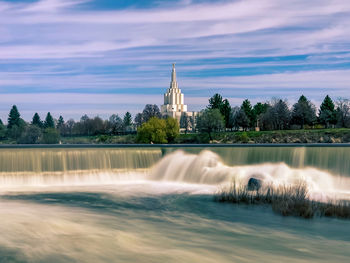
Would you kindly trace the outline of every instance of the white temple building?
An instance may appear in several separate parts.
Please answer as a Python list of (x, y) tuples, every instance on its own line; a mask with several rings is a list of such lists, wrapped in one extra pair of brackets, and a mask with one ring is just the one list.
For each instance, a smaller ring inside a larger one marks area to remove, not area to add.
[(163, 116), (169, 116), (174, 118), (180, 121), (180, 119), (182, 115), (186, 115), (190, 117), (195, 117), (197, 114), (197, 112), (188, 112), (187, 109), (187, 105), (184, 104), (184, 95), (185, 94), (181, 93), (181, 89), (179, 89), (176, 77), (176, 73), (175, 64), (173, 64), (171, 78), (170, 87), (166, 92), (164, 95), (164, 103), (161, 107), (161, 112)]

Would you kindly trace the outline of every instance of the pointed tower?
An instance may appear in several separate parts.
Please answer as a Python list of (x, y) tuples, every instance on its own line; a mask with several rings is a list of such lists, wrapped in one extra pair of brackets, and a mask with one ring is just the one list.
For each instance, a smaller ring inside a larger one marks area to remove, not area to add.
[(176, 79), (176, 75), (175, 62), (172, 67), (172, 72), (171, 77), (170, 88), (168, 89), (164, 95), (164, 103), (161, 107), (161, 111), (163, 115), (167, 115), (172, 117), (175, 118), (180, 118), (182, 113), (187, 111), (187, 105), (184, 105), (184, 94), (182, 94), (180, 89), (178, 88), (178, 84)]

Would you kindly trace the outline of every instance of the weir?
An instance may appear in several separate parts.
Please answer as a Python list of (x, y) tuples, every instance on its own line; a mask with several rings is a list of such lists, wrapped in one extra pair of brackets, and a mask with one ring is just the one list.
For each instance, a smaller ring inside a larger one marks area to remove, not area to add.
[(234, 147), (179, 147), (142, 147), (94, 148), (90, 147), (84, 148), (6, 148), (0, 149), (0, 187), (16, 186), (95, 184), (107, 184), (123, 181), (148, 180), (193, 183), (218, 185), (224, 183), (231, 182), (234, 178), (246, 181), (252, 176), (262, 176), (266, 181), (286, 183), (292, 183), (300, 179), (308, 182), (311, 188), (318, 190), (327, 189), (335, 185), (337, 189), (344, 184), (344, 180), (338, 179), (350, 177), (350, 147), (251, 147)]

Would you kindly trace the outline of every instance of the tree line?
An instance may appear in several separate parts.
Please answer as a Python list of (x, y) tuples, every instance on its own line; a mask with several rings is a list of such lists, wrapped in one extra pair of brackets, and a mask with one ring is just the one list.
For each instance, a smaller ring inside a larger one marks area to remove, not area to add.
[[(43, 121), (36, 112), (30, 122), (24, 122), (15, 104), (11, 109), (6, 126), (0, 119), (0, 140), (8, 139), (20, 143), (58, 143), (61, 137), (75, 136), (118, 135), (134, 133), (138, 130), (138, 141), (143, 142), (150, 141), (173, 142), (178, 134), (173, 131), (181, 127), (186, 134), (189, 130), (193, 132), (207, 133), (211, 139), (211, 132), (242, 130), (255, 130), (258, 126), (259, 130), (279, 130), (313, 128), (324, 128), (339, 127), (350, 128), (350, 102), (346, 99), (339, 99), (334, 102), (327, 94), (318, 110), (309, 99), (302, 95), (297, 102), (290, 107), (286, 99), (273, 99), (269, 102), (259, 102), (254, 105), (247, 99), (242, 102), (241, 106), (231, 107), (230, 103), (219, 94), (215, 94), (209, 101), (208, 106), (195, 117), (183, 114), (177, 127), (175, 121), (162, 117), (158, 105), (147, 104), (141, 113), (137, 113), (133, 121), (132, 115), (128, 112), (122, 117), (116, 114), (111, 115), (106, 121), (98, 116), (91, 118), (86, 115), (82, 116), (78, 122), (71, 119), (65, 122), (62, 116), (55, 120), (49, 111)], [(158, 139), (153, 138), (155, 135)]]
[(9, 113), (7, 125), (4, 124), (0, 118), (0, 139), (5, 140), (14, 141), (18, 143), (30, 144), (43, 143), (51, 144), (52, 143), (58, 143), (61, 136), (88, 136), (105, 134), (106, 135), (114, 135), (131, 133), (135, 130), (132, 115), (128, 112), (124, 115), (123, 119), (116, 114), (111, 115), (108, 120), (104, 120), (98, 116), (91, 118), (86, 115), (82, 116), (79, 121), (74, 121), (72, 118), (65, 122), (62, 116), (55, 120), (49, 111), (43, 121), (39, 114), (35, 113), (32, 118), (31, 122), (27, 122), (22, 119), (20, 114), (16, 105), (13, 105)]
[(216, 94), (209, 100), (209, 104), (205, 110), (200, 115), (197, 120), (197, 128), (200, 130), (206, 129), (219, 131), (224, 129), (235, 130), (243, 129), (244, 130), (253, 130), (257, 127), (261, 130), (282, 130), (293, 129), (316, 128), (329, 128), (333, 127), (346, 128), (350, 128), (350, 102), (346, 99), (339, 99), (335, 102), (327, 95), (324, 99), (318, 110), (312, 102), (303, 95), (301, 95), (297, 102), (290, 108), (286, 99), (273, 99), (269, 102), (263, 103), (259, 102), (254, 105), (246, 98), (240, 107), (231, 107), (227, 99), (223, 99), (220, 94)]

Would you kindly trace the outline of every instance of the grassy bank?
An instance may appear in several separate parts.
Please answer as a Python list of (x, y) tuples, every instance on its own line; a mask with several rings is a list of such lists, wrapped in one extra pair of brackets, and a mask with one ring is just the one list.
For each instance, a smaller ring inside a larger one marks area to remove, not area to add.
[[(208, 134), (191, 133), (185, 134), (181, 134), (175, 139), (175, 144), (187, 144), (210, 143), (217, 144), (224, 143), (228, 144), (243, 143), (252, 144), (256, 143), (260, 144), (267, 143), (342, 143), (350, 143), (350, 129), (340, 128), (342, 129), (321, 129), (299, 130), (266, 131), (260, 131), (218, 132), (212, 134), (213, 140), (210, 142)], [(84, 136), (75, 136), (61, 137), (60, 140), (62, 144), (133, 144), (137, 143), (136, 134), (130, 134), (126, 135), (106, 135)], [(0, 141), (1, 144), (16, 144), (15, 140), (8, 139)]]
[(308, 192), (306, 186), (302, 184), (295, 186), (283, 186), (276, 188), (270, 186), (263, 190), (250, 191), (244, 186), (237, 186), (234, 182), (229, 188), (220, 190), (214, 197), (215, 201), (220, 202), (226, 202), (235, 204), (254, 205), (268, 205), (272, 207), (273, 211), (284, 216), (295, 216), (305, 218), (312, 218), (316, 216), (323, 217), (333, 217), (346, 219), (350, 219), (350, 202), (341, 201), (324, 203), (310, 200), (308, 197)]
[[(342, 129), (321, 129), (299, 130), (266, 131), (225, 132), (215, 133), (212, 134), (213, 139), (210, 143), (350, 143), (350, 129), (340, 128)], [(178, 143), (209, 143), (209, 136), (205, 134), (181, 134), (177, 140)]]

